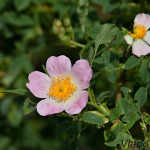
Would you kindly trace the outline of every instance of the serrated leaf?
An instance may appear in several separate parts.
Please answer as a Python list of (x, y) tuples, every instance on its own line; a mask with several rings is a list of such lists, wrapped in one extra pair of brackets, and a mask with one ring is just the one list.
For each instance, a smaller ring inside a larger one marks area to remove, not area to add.
[(118, 99), (116, 106), (116, 108), (112, 109), (110, 112), (110, 121), (118, 120), (122, 112), (122, 106), (119, 100)]
[(134, 125), (135, 121), (137, 121), (139, 119), (137, 115), (137, 112), (138, 110), (136, 106), (136, 103), (131, 103), (131, 104), (125, 100), (123, 99), (119, 99), (118, 102), (119, 100), (122, 106), (122, 114), (124, 114), (124, 116), (122, 120), (126, 122), (127, 124), (128, 129), (129, 129)]
[(148, 81), (149, 76), (149, 72), (148, 69), (149, 71), (148, 61), (144, 61), (141, 65), (139, 71), (139, 75), (142, 81), (145, 83)]
[(133, 55), (129, 57), (125, 65), (125, 69), (131, 69), (135, 67), (140, 63), (143, 58), (144, 57), (141, 57), (139, 58)]
[(36, 106), (28, 106), (31, 104), (36, 104), (33, 102), (28, 98), (27, 98), (24, 103), (24, 108), (23, 106), (24, 110), (24, 114), (27, 115), (34, 111), (36, 108)]
[(136, 92), (134, 96), (134, 100), (137, 100), (137, 104), (139, 108), (140, 107), (144, 105), (146, 103), (147, 99), (147, 88), (145, 87), (140, 87), (137, 92)]
[(7, 93), (14, 94), (23, 95), (28, 91), (25, 89), (15, 89), (13, 90), (8, 90), (0, 91), (0, 93)]
[(114, 38), (117, 34), (118, 30), (117, 26), (116, 28), (115, 25), (111, 24), (106, 24), (102, 25), (99, 33), (97, 34), (95, 42), (95, 50), (96, 52), (99, 46), (100, 45), (107, 42), (110, 43)]
[(127, 118), (128, 116), (127, 120), (128, 118), (127, 122), (127, 126), (129, 130), (135, 123), (137, 119), (137, 114), (135, 113), (131, 113), (129, 114), (128, 114)]
[(131, 93), (131, 89), (126, 87), (121, 87), (121, 91), (123, 92), (125, 99), (128, 95), (128, 93)]
[(100, 124), (100, 125), (105, 123), (106, 120), (109, 120), (105, 118), (104, 115), (96, 111), (87, 111), (89, 112), (84, 112), (81, 118), (81, 120), (87, 123), (92, 124)]
[(117, 138), (110, 142), (105, 142), (105, 145), (110, 146), (116, 146), (118, 144), (122, 143), (122, 141), (127, 140), (132, 140), (130, 136), (126, 133), (119, 133), (117, 137), (115, 137)]

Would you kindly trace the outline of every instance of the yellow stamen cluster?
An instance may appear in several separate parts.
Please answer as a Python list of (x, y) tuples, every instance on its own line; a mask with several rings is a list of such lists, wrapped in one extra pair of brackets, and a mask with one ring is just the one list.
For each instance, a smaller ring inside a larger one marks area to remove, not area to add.
[(137, 39), (144, 38), (147, 32), (146, 26), (144, 25), (139, 24), (135, 26), (132, 34), (130, 31), (129, 33), (133, 38)]
[(58, 78), (53, 77), (52, 80), (52, 81), (49, 91), (47, 92), (49, 95), (51, 97), (57, 100), (64, 101), (66, 101), (68, 97), (70, 97), (77, 88), (74, 84), (75, 83), (71, 83), (71, 77), (70, 75), (66, 76), (64, 75), (60, 77), (59, 75)]

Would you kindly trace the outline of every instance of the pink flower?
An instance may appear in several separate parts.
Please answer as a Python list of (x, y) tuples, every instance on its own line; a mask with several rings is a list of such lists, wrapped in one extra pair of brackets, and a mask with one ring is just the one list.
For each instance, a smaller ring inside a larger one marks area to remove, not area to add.
[(150, 45), (149, 47), (150, 41), (150, 31), (147, 30), (150, 28), (150, 15), (148, 14), (140, 13), (142, 14), (138, 14), (135, 18), (134, 23), (134, 28), (133, 33), (129, 32), (130, 33), (125, 36), (124, 37), (126, 41), (129, 45), (132, 45), (132, 53), (139, 57), (143, 55), (148, 55), (146, 54), (150, 53)]
[(88, 99), (88, 92), (83, 89), (85, 89), (89, 87), (89, 83), (91, 79), (92, 75), (92, 70), (87, 60), (82, 59), (82, 60), (75, 61), (77, 62), (72, 67), (70, 59), (67, 57), (62, 55), (58, 57), (51, 56), (47, 61), (46, 66), (49, 76), (41, 72), (37, 71), (31, 73), (28, 78), (30, 82), (25, 85), (29, 88), (29, 89), (35, 96), (39, 98), (43, 98), (45, 100), (41, 100), (37, 105), (37, 111), (40, 115), (44, 116), (52, 114), (59, 113), (65, 110), (67, 113), (71, 114), (75, 114), (80, 113), (82, 109), (86, 106)]

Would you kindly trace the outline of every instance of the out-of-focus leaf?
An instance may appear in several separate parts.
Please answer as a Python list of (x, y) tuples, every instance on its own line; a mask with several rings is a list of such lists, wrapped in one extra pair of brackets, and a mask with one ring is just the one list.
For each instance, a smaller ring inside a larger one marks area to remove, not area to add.
[(72, 123), (68, 121), (66, 121), (64, 122), (58, 126), (57, 130), (56, 131), (56, 136), (58, 136), (65, 132), (66, 132), (70, 129), (72, 128)]
[(17, 15), (15, 12), (11, 11), (10, 12), (6, 12), (2, 15), (4, 16), (6, 22), (12, 25), (20, 27), (29, 26), (35, 25), (34, 24), (33, 18), (32, 20), (28, 15), (23, 14), (21, 15)]
[[(8, 73), (5, 75), (2, 81), (3, 81), (4, 85), (9, 86), (11, 83), (12, 85), (12, 83), (19, 74), (20, 73), (23, 68), (24, 70), (25, 64), (26, 66), (26, 61), (28, 61), (28, 59), (27, 55), (23, 54), (21, 55), (19, 55), (13, 59), (8, 69)], [(29, 70), (31, 68), (30, 66)]]
[(109, 93), (111, 92), (109, 91), (103, 91), (105, 92), (101, 92), (98, 96), (98, 98), (97, 96), (98, 101), (102, 102), (105, 98), (107, 98)]
[(14, 0), (14, 2), (15, 8), (19, 11), (21, 11), (25, 9), (29, 6), (30, 2), (30, 0)]
[(117, 71), (115, 70), (111, 70), (110, 72), (109, 70), (108, 77), (108, 81), (112, 82), (113, 83), (114, 83), (117, 77)]
[(24, 114), (27, 115), (34, 111), (36, 108), (36, 106), (30, 106), (28, 105), (33, 104), (35, 105), (35, 103), (34, 103), (28, 98), (27, 98), (24, 103), (24, 108), (23, 106), (24, 110)]
[(11, 142), (9, 137), (4, 136), (0, 136), (0, 150), (2, 150), (6, 149), (6, 148), (9, 144)]
[(13, 90), (5, 90), (0, 92), (1, 93), (7, 93), (14, 94), (23, 95), (28, 91), (25, 89), (15, 89)]
[(12, 106), (8, 114), (8, 119), (10, 124), (14, 127), (18, 127), (21, 123), (23, 118), (23, 114), (16, 105), (12, 105)]
[(144, 57), (141, 57), (139, 58), (133, 55), (129, 57), (125, 65), (125, 69), (131, 69), (137, 66), (143, 58)]
[(8, 96), (10, 97), (5, 97), (2, 101), (0, 107), (0, 112), (4, 117), (6, 115), (9, 110), (10, 107), (12, 103), (12, 97)]
[(112, 1), (110, 0), (105, 1), (107, 0), (92, 0), (93, 2), (100, 5), (104, 7), (103, 11), (105, 12), (103, 13), (110, 13), (111, 12), (119, 6), (119, 4), (118, 6), (115, 2), (115, 4), (110, 2)]

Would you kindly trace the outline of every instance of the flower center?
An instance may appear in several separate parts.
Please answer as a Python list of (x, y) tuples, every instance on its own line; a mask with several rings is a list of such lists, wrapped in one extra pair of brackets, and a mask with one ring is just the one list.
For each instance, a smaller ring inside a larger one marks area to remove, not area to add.
[(146, 26), (144, 25), (139, 24), (135, 26), (132, 34), (130, 31), (129, 33), (132, 37), (136, 39), (143, 38), (144, 38), (147, 32)]
[(61, 76), (56, 77), (58, 78), (53, 77), (52, 80), (52, 82), (48, 92), (46, 92), (50, 95), (49, 96), (57, 100), (64, 101), (66, 101), (68, 97), (70, 97), (77, 88), (74, 84), (74, 83), (71, 82), (71, 77), (70, 75), (66, 76), (65, 75)]

